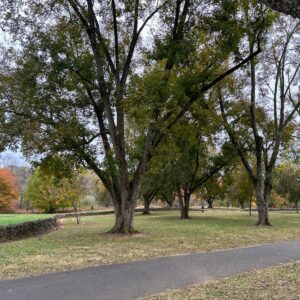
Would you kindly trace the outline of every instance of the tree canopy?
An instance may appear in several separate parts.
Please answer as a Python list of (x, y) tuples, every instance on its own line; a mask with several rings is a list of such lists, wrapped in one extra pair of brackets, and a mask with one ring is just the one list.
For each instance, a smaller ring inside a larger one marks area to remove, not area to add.
[[(168, 0), (150, 1), (126, 0), (98, 1), (86, 0), (42, 1), (36, 0), (3, 0), (0, 5), (1, 28), (9, 34), (12, 42), (2, 49), (2, 63), (0, 69), (0, 145), (10, 147), (19, 147), (27, 157), (36, 158), (41, 165), (51, 166), (62, 174), (77, 170), (80, 164), (94, 171), (110, 195), (115, 211), (115, 223), (110, 233), (134, 233), (133, 216), (140, 192), (153, 196), (153, 191), (174, 192), (183, 197), (182, 207), (189, 203), (190, 195), (213, 175), (232, 162), (232, 154), (238, 154), (255, 188), (259, 214), (259, 224), (269, 225), (267, 210), (269, 194), (272, 188), (272, 174), (279, 152), (291, 138), (296, 126), (294, 120), (300, 104), (295, 94), (299, 68), (297, 47), (292, 47), (298, 35), (299, 25), (269, 10), (262, 2), (273, 6), (274, 1)], [(151, 180), (162, 182), (144, 190)], [(65, 163), (65, 168), (60, 168), (59, 158)], [(52, 178), (44, 179), (46, 184), (51, 184)], [(54, 189), (45, 185), (43, 191)], [(38, 182), (42, 177), (31, 179)], [(278, 34), (272, 37), (274, 29)]]

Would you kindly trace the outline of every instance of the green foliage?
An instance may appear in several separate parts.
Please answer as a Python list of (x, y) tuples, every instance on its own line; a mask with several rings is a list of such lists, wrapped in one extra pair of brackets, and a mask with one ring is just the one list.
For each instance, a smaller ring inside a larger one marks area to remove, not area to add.
[[(230, 144), (226, 142), (217, 150), (214, 143), (219, 142), (219, 125), (212, 112), (208, 107), (206, 111), (194, 106), (193, 112), (185, 115), (170, 132), (168, 136), (153, 153), (153, 157), (148, 171), (145, 177), (142, 190), (143, 193), (150, 192), (157, 190), (159, 199), (170, 201), (173, 197), (174, 192), (181, 190), (185, 190), (192, 194), (201, 188), (210, 177), (214, 177), (213, 183), (217, 178), (221, 176), (222, 170), (226, 170), (235, 160), (235, 154)], [(221, 185), (216, 188), (212, 187), (216, 191)]]
[[(92, 125), (93, 121), (89, 120), (92, 110), (83, 86), (80, 82), (80, 78), (76, 75), (76, 71), (80, 69), (81, 75), (87, 79), (93, 81), (93, 64), (92, 57), (84, 41), (77, 22), (66, 22), (62, 19), (59, 23), (51, 26), (47, 32), (40, 31), (34, 32), (31, 39), (24, 46), (23, 52), (16, 61), (17, 67), (8, 75), (1, 75), (0, 93), (8, 95), (14, 101), (10, 102), (3, 101), (1, 108), (12, 113), (7, 114), (6, 123), (3, 123), (2, 131), (15, 138), (22, 137), (23, 152), (29, 156), (33, 154), (40, 153), (47, 157), (42, 163), (51, 166), (55, 159), (55, 168), (60, 167), (58, 156), (64, 156), (65, 161), (69, 160), (69, 164), (74, 164), (78, 159), (74, 152), (75, 145), (85, 143), (93, 134), (88, 124)], [(80, 48), (80, 53), (75, 51)], [(13, 128), (19, 128), (13, 132)]]
[(253, 200), (254, 192), (253, 184), (252, 183), (247, 172), (242, 164), (240, 163), (231, 171), (225, 179), (226, 195), (231, 201), (230, 201), (233, 205), (241, 206), (239, 207), (244, 208), (246, 203), (248, 207)]
[(25, 195), (26, 198), (33, 208), (39, 209), (48, 213), (53, 213), (57, 211), (57, 209), (65, 207), (70, 205), (70, 203), (65, 203), (61, 198), (54, 182), (54, 178), (55, 177), (43, 174), (41, 170), (37, 169), (31, 176), (29, 180)]
[(220, 177), (220, 173), (217, 173), (217, 174), (208, 179), (207, 181), (202, 184), (200, 188), (198, 193), (200, 194), (202, 201), (200, 202), (206, 201), (208, 204), (208, 208), (213, 208), (213, 204), (215, 200), (220, 200), (221, 202), (224, 198), (225, 194), (225, 190), (223, 184), (223, 179)]
[(277, 193), (282, 196), (286, 198), (286, 200), (295, 204), (300, 201), (300, 169), (298, 165), (288, 162), (284, 162), (279, 165), (275, 170), (274, 179), (274, 187)]
[(58, 178), (54, 175), (46, 172), (41, 168), (37, 168), (30, 178), (27, 187), (26, 191), (25, 196), (27, 200), (30, 204), (32, 208), (41, 210), (47, 213), (53, 213), (62, 208), (72, 207), (76, 210), (79, 208), (81, 196), (85, 192), (83, 183), (84, 179), (83, 175), (77, 173), (77, 176), (71, 177)]
[[(224, 163), (219, 145), (215, 146), (215, 134), (219, 125), (213, 121), (213, 127), (205, 126), (213, 120), (211, 109), (214, 105), (208, 99), (207, 91), (221, 79), (236, 61), (249, 54), (244, 48), (248, 33), (254, 31), (256, 35), (263, 24), (258, 22), (261, 12), (255, 2), (249, 1), (252, 11), (250, 20), (245, 26), (243, 5), (247, 1), (204, 1), (200, 0), (170, 1), (129, 1), (103, 2), (66, 1), (42, 2), (38, 0), (16, 0), (13, 6), (10, 0), (4, 0), (1, 4), (3, 20), (2, 26), (10, 31), (23, 47), (13, 53), (0, 78), (0, 110), (5, 112), (2, 132), (6, 140), (18, 141), (27, 156), (46, 157), (42, 163), (45, 169), (54, 169), (57, 175), (54, 181), (62, 177), (80, 163), (93, 169), (113, 198), (115, 207), (119, 206), (123, 210), (132, 209), (136, 199), (128, 199), (138, 194), (141, 181), (148, 165), (155, 155), (161, 157), (163, 152), (174, 155), (174, 162), (164, 158), (160, 163), (152, 162), (152, 168), (159, 170), (165, 162), (171, 185), (189, 186), (193, 183), (191, 190), (195, 190), (203, 178)], [(158, 23), (153, 32), (153, 42), (147, 43), (140, 32), (149, 19)], [(66, 157), (70, 166), (62, 166), (56, 157)], [(157, 13), (153, 19), (149, 18), (156, 9)], [(118, 230), (128, 232), (127, 228)], [(117, 226), (125, 222), (116, 222)]]

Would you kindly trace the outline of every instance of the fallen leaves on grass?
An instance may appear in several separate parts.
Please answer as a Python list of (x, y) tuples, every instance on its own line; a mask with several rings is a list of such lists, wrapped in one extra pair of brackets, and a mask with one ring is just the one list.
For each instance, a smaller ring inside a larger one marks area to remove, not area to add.
[(209, 282), (201, 285), (193, 286), (178, 290), (168, 291), (155, 295), (143, 298), (139, 298), (139, 300), (258, 300), (300, 300), (300, 262), (296, 263), (288, 264), (278, 267), (252, 271), (241, 274), (237, 276), (228, 277), (218, 281)]

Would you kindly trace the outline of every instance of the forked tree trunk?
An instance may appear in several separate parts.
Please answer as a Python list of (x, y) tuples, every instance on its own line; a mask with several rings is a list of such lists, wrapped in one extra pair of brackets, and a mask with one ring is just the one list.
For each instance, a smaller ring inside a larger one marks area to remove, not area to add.
[(133, 222), (134, 214), (137, 202), (137, 198), (139, 191), (140, 186), (138, 184), (134, 189), (130, 188), (128, 190), (124, 189), (121, 193), (116, 190), (112, 196), (114, 208), (115, 219), (115, 223), (112, 229), (107, 233), (114, 234), (131, 234), (136, 232), (133, 226)]
[(269, 193), (267, 192), (264, 193), (262, 188), (262, 184), (258, 183), (255, 185), (256, 201), (258, 213), (258, 221), (256, 224), (256, 225), (267, 226), (271, 226), (271, 224), (269, 220), (268, 203)]
[(147, 192), (143, 194), (144, 201), (144, 205), (143, 214), (146, 215), (150, 215), (150, 205), (155, 197), (159, 189), (157, 189), (150, 192)]
[(108, 233), (112, 234), (116, 233), (123, 234), (130, 234), (135, 232), (133, 225), (133, 220), (135, 208), (135, 201), (128, 201), (126, 206), (124, 207), (118, 203), (114, 203), (115, 221), (115, 223), (113, 227)]

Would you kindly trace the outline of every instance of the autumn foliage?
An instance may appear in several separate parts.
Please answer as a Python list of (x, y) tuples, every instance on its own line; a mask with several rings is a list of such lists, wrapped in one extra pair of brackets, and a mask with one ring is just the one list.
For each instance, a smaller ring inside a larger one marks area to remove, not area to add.
[(16, 181), (16, 179), (12, 172), (8, 169), (2, 168), (0, 168), (0, 212), (4, 212), (10, 210), (13, 202), (15, 200), (18, 198), (18, 191)]

